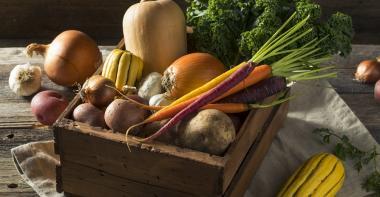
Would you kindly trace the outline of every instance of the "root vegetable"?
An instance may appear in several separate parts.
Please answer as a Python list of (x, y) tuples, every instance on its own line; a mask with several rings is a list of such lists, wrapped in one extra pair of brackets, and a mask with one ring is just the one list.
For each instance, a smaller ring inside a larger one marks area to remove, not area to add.
[(225, 114), (217, 110), (210, 109), (200, 111), (197, 115), (190, 119), (186, 119), (180, 123), (178, 130), (178, 134), (179, 142), (180, 146), (216, 155), (222, 155), (225, 151), (229, 145), (235, 138), (236, 132), (232, 120)]
[[(143, 121), (148, 114), (148, 111), (140, 108), (140, 107), (133, 103), (127, 100), (121, 99), (115, 99), (107, 108), (105, 112), (105, 121), (109, 128), (116, 132), (125, 132), (129, 127), (142, 121)], [(134, 100), (138, 99), (134, 97), (133, 100)]]
[(69, 30), (61, 33), (48, 45), (33, 43), (27, 46), (27, 55), (32, 56), (34, 52), (45, 57), (44, 69), (48, 77), (54, 82), (60, 85), (67, 86), (72, 86), (78, 83), (82, 84), (87, 78), (91, 76), (102, 63), (102, 55), (94, 40), (82, 32), (74, 30)]
[(100, 127), (105, 128), (106, 126), (105, 120), (104, 117), (104, 112), (93, 105), (89, 103), (84, 103), (79, 105), (74, 109), (73, 114), (74, 121), (75, 120), (81, 122), (86, 123), (92, 126), (96, 127)]
[(11, 90), (15, 93), (20, 96), (29, 96), (35, 93), (40, 89), (41, 85), (41, 68), (37, 66), (33, 66), (28, 63), (27, 64), (17, 65), (14, 67), (10, 73), (9, 80), (9, 86)]
[(286, 88), (286, 82), (285, 78), (281, 77), (272, 77), (267, 79), (266, 79), (257, 84), (248, 87), (232, 95), (226, 97), (218, 101), (220, 103), (255, 103), (275, 94), (282, 91)]
[(32, 112), (38, 121), (43, 124), (47, 125), (51, 125), (56, 121), (60, 114), (64, 111), (68, 104), (68, 102), (66, 98), (58, 92), (50, 90), (49, 90), (38, 93), (34, 96), (31, 102), (31, 106)]
[(90, 103), (100, 108), (108, 106), (114, 99), (117, 94), (114, 84), (112, 81), (100, 75), (94, 75), (85, 83), (82, 92), (81, 90), (82, 96), (85, 101)]
[[(202, 107), (206, 105), (226, 92), (245, 79), (251, 72), (256, 66), (256, 64), (249, 62), (240, 68), (221, 83), (215, 87), (200, 96), (193, 102), (187, 106), (178, 113), (164, 126), (154, 134), (148, 137), (141, 140), (142, 141), (149, 141), (159, 136), (163, 133), (167, 132), (170, 128), (176, 124), (188, 115), (196, 111)], [(139, 124), (144, 124), (147, 120), (145, 121)], [(127, 130), (133, 129), (132, 127)], [(128, 134), (128, 130), (126, 133)]]

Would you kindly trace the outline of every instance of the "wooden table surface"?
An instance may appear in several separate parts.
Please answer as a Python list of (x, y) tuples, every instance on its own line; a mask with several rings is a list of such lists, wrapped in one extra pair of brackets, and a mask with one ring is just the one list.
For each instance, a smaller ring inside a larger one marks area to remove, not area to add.
[[(8, 86), (8, 81), (9, 73), (14, 65), (27, 62), (38, 63), (42, 62), (42, 58), (28, 59), (21, 52), (23, 48), (0, 48), (0, 145), (0, 196), (38, 196), (21, 178), (16, 170), (11, 157), (10, 150), (12, 148), (29, 142), (52, 139), (52, 131), (47, 127), (40, 126), (32, 115), (30, 108), (30, 97), (25, 98), (19, 97), (12, 93)], [(380, 46), (368, 45), (354, 45), (353, 50), (350, 56), (346, 58), (336, 58), (332, 61), (337, 66), (338, 78), (330, 80), (331, 84), (351, 108), (379, 143), (380, 141), (380, 103), (375, 102), (373, 98), (373, 85), (359, 84), (353, 80), (353, 74), (355, 70), (355, 66), (363, 59), (373, 58), (380, 55)], [(72, 90), (57, 86), (44, 77), (43, 88), (57, 90), (72, 98), (73, 95)], [(105, 50), (111, 47), (106, 47)]]

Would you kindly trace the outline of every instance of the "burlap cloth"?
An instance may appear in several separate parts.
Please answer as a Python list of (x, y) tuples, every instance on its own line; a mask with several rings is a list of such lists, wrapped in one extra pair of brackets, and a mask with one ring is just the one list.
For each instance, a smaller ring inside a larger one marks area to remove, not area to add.
[[(293, 173), (296, 168), (312, 155), (319, 152), (332, 152), (332, 146), (322, 145), (316, 135), (311, 133), (314, 128), (325, 127), (332, 129), (340, 135), (345, 134), (352, 140), (354, 144), (363, 149), (369, 149), (378, 144), (360, 121), (335, 91), (330, 86), (327, 82), (321, 81), (306, 85), (304, 84), (296, 84), (292, 89), (292, 93), (297, 95), (296, 99), (291, 101), (289, 112), (283, 128), (279, 132), (272, 144), (269, 151), (256, 175), (255, 175), (245, 196), (257, 196), (261, 197), (270, 196), (275, 196), (288, 177)], [(55, 191), (55, 165), (59, 162), (57, 157), (53, 152), (52, 141), (26, 144), (15, 148), (11, 150), (16, 165), (25, 181), (41, 196), (60, 196)], [(351, 162), (345, 162), (345, 166), (346, 178), (343, 187), (337, 196), (365, 196), (366, 192), (361, 189), (361, 182), (373, 167), (366, 167), (359, 173), (355, 170)]]

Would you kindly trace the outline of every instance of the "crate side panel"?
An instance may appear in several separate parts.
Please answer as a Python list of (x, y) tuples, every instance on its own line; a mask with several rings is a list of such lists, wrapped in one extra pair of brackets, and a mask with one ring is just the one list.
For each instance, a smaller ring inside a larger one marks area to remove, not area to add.
[[(112, 175), (101, 170), (96, 169), (88, 167), (78, 164), (70, 162), (65, 162), (65, 166), (62, 166), (63, 184), (63, 189), (67, 192), (74, 193), (80, 195), (92, 196), (97, 195), (101, 196), (102, 192), (96, 191), (92, 191), (98, 189), (102, 190), (105, 188), (110, 191), (115, 192), (115, 195), (121, 193), (126, 196), (170, 196), (187, 197), (192, 195), (181, 192), (164, 188), (159, 187), (147, 184), (144, 184), (116, 176)], [(91, 188), (81, 185), (93, 185)], [(107, 194), (111, 196), (112, 192)]]
[[(256, 138), (258, 133), (263, 130), (264, 124), (270, 116), (271, 112), (275, 108), (271, 107), (269, 108), (259, 109), (254, 112), (250, 113), (243, 126), (237, 138), (231, 146), (229, 150), (226, 155), (226, 161), (224, 174), (223, 181), (223, 191), (225, 191), (229, 185), (232, 179), (242, 162), (246, 155)], [(272, 97), (265, 100), (269, 102), (276, 97)]]
[(281, 105), (274, 116), (271, 118), (273, 118), (263, 131), (259, 135), (247, 154), (247, 155), (239, 169), (232, 180), (230, 185), (224, 195), (229, 197), (238, 196), (243, 196), (245, 192), (249, 186), (254, 175), (259, 168), (272, 143), (273, 140), (279, 130), (282, 126), (287, 116), (288, 108), (289, 104), (288, 102)]
[(155, 185), (161, 187), (197, 194), (210, 194), (221, 193), (221, 179), (223, 169), (218, 166), (211, 166), (205, 163), (176, 157), (151, 150), (140, 149), (137, 147), (132, 147), (131, 153), (124, 143), (112, 141), (74, 131), (58, 130), (60, 133), (60, 148), (61, 158), (64, 158), (61, 165), (65, 166), (65, 162), (72, 162), (93, 168), (101, 170), (110, 174), (131, 180), (147, 184)]

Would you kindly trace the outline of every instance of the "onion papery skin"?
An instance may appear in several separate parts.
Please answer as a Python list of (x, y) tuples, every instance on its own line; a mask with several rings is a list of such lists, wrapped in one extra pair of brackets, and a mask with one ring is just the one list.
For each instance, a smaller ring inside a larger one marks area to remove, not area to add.
[(169, 66), (166, 70), (163, 75), (162, 81), (162, 85), (165, 91), (165, 95), (170, 99), (176, 99), (197, 88), (218, 76), (226, 71), (226, 67), (218, 59), (211, 55), (206, 53), (192, 53), (181, 57), (178, 59)]
[(115, 86), (113, 82), (111, 80), (104, 77), (100, 75), (94, 75), (85, 83), (83, 93), (84, 93), (83, 97), (85, 101), (86, 102), (90, 103), (97, 107), (101, 109), (108, 106), (115, 98), (117, 96), (117, 92), (115, 90)]
[(374, 83), (380, 80), (380, 62), (379, 62), (376, 60), (363, 60), (357, 67), (357, 69), (355, 75), (355, 79), (363, 83)]
[(27, 47), (28, 53), (36, 52), (37, 54), (41, 54), (45, 57), (44, 66), (45, 71), (50, 80), (59, 85), (66, 86), (72, 86), (77, 84), (81, 84), (95, 72), (102, 62), (102, 55), (97, 45), (94, 40), (84, 33), (76, 30), (69, 30), (61, 33), (48, 45), (32, 44)]

